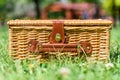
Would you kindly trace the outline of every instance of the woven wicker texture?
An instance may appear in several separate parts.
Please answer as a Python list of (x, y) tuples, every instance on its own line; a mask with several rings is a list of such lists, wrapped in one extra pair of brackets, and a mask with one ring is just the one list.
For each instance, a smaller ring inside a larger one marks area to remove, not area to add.
[[(37, 60), (50, 56), (47, 54), (56, 54), (51, 52), (47, 53), (32, 54), (28, 52), (28, 43), (31, 39), (35, 39), (40, 42), (44, 43), (48, 43), (48, 37), (52, 31), (53, 20), (11, 20), (8, 22), (9, 28), (9, 50), (11, 57), (12, 55), (14, 59), (39, 59)], [(89, 60), (108, 60), (109, 58), (109, 46), (110, 30), (112, 22), (108, 20), (62, 20), (64, 23), (65, 33), (66, 33), (70, 36), (68, 44), (69, 43), (77, 43), (81, 41), (89, 41), (92, 45), (93, 48), (91, 56), (88, 57)], [(73, 53), (67, 52), (63, 54), (74, 55), (78, 53)]]

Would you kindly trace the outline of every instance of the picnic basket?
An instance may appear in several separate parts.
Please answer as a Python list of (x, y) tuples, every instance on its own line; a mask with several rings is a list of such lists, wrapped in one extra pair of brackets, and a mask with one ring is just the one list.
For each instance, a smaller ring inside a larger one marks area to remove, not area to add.
[(38, 60), (43, 59), (49, 57), (49, 55), (56, 55), (60, 54), (73, 55), (81, 55), (85, 52), (88, 57), (88, 60), (92, 60), (107, 61), (109, 58), (109, 47), (110, 31), (112, 22), (108, 20), (105, 20), (99, 19), (97, 20), (12, 20), (8, 21), (9, 29), (9, 54), (15, 59), (22, 59), (20, 60), (27, 59), (36, 59)]

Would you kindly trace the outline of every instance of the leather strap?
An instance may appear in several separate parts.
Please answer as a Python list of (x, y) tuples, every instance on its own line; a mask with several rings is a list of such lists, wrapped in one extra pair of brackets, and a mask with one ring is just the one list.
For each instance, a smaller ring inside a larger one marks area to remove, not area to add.
[(82, 53), (83, 51), (87, 54), (90, 54), (92, 51), (92, 47), (90, 43), (85, 41), (82, 41), (78, 43), (74, 44), (61, 44), (63, 43), (53, 44), (45, 43), (41, 44), (37, 41), (33, 40), (30, 40), (28, 48), (29, 53), (30, 52), (34, 52), (34, 53), (38, 52), (36, 53), (45, 52), (59, 52), (57, 51), (62, 52), (73, 52)]
[[(65, 37), (64, 32), (64, 25), (63, 21), (53, 21), (53, 27), (52, 32), (49, 39), (50, 43), (64, 43), (65, 39), (64, 35)], [(60, 40), (58, 41), (57, 42), (56, 37), (60, 37)], [(60, 36), (57, 36), (58, 35)]]
[(40, 45), (42, 46), (41, 50), (38, 51), (43, 52), (47, 52), (45, 51), (50, 52), (59, 52), (57, 51), (62, 52), (73, 52), (82, 53), (83, 51), (87, 54), (90, 54), (92, 51), (92, 47), (90, 43), (85, 41), (81, 41), (81, 42), (73, 44), (52, 44), (44, 43)]

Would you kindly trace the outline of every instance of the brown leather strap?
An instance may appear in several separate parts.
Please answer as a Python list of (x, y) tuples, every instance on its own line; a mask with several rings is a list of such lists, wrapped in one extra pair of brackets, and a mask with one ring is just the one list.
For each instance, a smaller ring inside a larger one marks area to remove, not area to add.
[(61, 44), (63, 43), (53, 44), (46, 43), (40, 44), (38, 41), (34, 40), (30, 40), (28, 48), (29, 53), (30, 52), (34, 52), (34, 53), (38, 52), (36, 53), (43, 52), (59, 52), (57, 51), (62, 52), (75, 52), (80, 53), (85, 52), (86, 54), (90, 54), (92, 51), (92, 47), (90, 43), (85, 41), (82, 41), (78, 43), (74, 44)]
[(53, 44), (43, 43), (42, 46), (42, 48), (75, 48), (77, 44)]
[[(50, 36), (50, 41), (49, 39), (50, 43), (64, 43), (65, 39), (64, 35), (65, 37), (64, 32), (64, 25), (63, 21), (53, 21), (53, 27), (52, 32)], [(60, 37), (60, 40), (58, 41), (57, 42), (56, 37)], [(60, 36), (57, 36), (58, 35)]]
[(75, 52), (80, 53), (85, 52), (86, 54), (90, 54), (92, 51), (92, 47), (90, 43), (89, 42), (81, 41), (81, 42), (77, 44), (78, 43), (74, 44), (51, 44), (45, 43), (41, 44), (42, 48), (41, 48), (40, 52), (47, 52), (45, 51), (52, 52), (59, 52), (57, 51), (64, 52)]

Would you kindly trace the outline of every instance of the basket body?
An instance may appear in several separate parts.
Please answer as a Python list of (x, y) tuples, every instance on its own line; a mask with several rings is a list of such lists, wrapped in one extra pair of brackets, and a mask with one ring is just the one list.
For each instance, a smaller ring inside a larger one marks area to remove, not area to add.
[[(8, 22), (9, 28), (9, 52), (11, 56), (15, 59), (38, 59), (38, 60), (43, 58), (43, 59), (51, 54), (55, 54), (56, 56), (56, 52), (50, 52), (46, 53), (46, 52), (34, 54), (34, 53), (29, 52), (28, 48), (28, 44), (30, 41), (31, 40), (35, 40), (40, 42), (41, 43), (49, 43), (49, 42), (48, 38), (52, 31), (53, 27), (52, 28), (54, 20), (12, 20)], [(63, 21), (65, 33), (67, 33), (69, 37), (69, 39), (68, 44), (72, 44), (77, 43), (81, 41), (88, 41), (91, 43), (92, 47), (92, 51), (90, 55), (90, 56), (87, 57), (91, 60), (108, 60), (109, 56), (109, 46), (110, 30), (112, 22), (107, 20), (57, 20), (59, 21)], [(74, 52), (65, 52), (65, 54), (72, 55), (78, 54)]]

